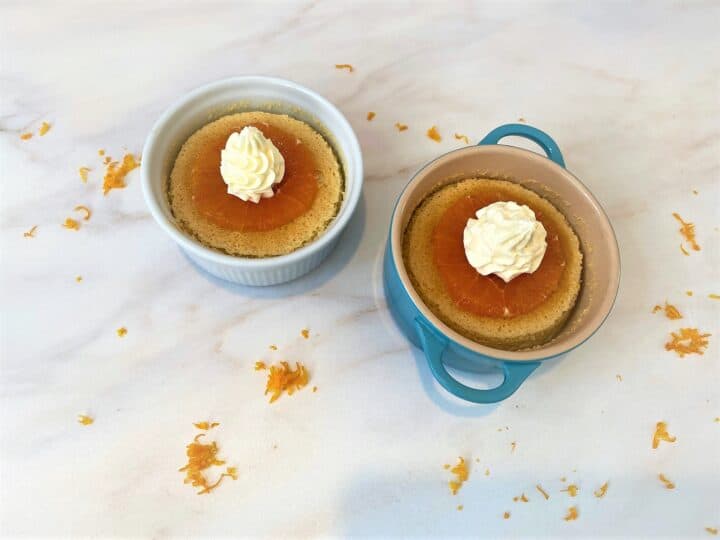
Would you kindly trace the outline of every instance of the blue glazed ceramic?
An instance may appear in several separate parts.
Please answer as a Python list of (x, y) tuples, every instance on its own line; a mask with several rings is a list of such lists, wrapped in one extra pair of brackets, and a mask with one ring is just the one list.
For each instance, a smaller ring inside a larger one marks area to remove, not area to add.
[[(547, 134), (533, 127), (521, 124), (507, 124), (492, 130), (478, 145), (453, 151), (430, 162), (417, 172), (408, 184), (397, 202), (393, 216), (384, 261), (384, 288), (389, 309), (402, 332), (417, 347), (423, 350), (431, 371), (439, 383), (451, 394), (473, 403), (494, 403), (508, 398), (543, 361), (566, 353), (586, 340), (600, 327), (611, 310), (618, 289), (620, 273), (619, 252), (614, 233), (605, 212), (586, 187), (565, 169), (565, 162), (558, 146)], [(440, 321), (422, 301), (415, 291), (405, 270), (402, 255), (402, 235), (413, 211), (427, 194), (440, 185), (472, 176), (499, 178), (519, 183), (548, 199), (565, 215), (579, 237), (584, 256), (583, 285), (575, 308), (561, 333), (547, 345), (528, 351), (506, 351), (484, 346), (467, 339)], [(446, 366), (465, 371), (478, 372), (493, 368), (503, 371), (504, 379), (500, 386), (490, 389), (472, 388), (456, 380), (447, 370)], [(505, 136), (518, 136), (536, 142), (548, 157), (523, 149), (497, 144)]]

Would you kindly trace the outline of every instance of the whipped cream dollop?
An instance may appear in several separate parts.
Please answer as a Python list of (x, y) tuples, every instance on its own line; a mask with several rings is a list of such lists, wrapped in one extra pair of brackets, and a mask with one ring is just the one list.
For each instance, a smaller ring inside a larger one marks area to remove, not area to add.
[(246, 126), (239, 133), (235, 132), (230, 135), (222, 152), (220, 170), (222, 178), (227, 185), (227, 192), (243, 200), (258, 203), (261, 198), (268, 198), (274, 195), (273, 186), (281, 182), (285, 171), (285, 163), (283, 157), (273, 142), (258, 129), (253, 126)]
[(532, 273), (541, 265), (547, 246), (545, 227), (536, 219), (535, 213), (527, 206), (510, 201), (493, 203), (478, 210), (475, 219), (468, 220), (463, 233), (463, 243), (467, 260), (479, 273), (485, 276), (495, 274), (507, 282), (524, 273)]

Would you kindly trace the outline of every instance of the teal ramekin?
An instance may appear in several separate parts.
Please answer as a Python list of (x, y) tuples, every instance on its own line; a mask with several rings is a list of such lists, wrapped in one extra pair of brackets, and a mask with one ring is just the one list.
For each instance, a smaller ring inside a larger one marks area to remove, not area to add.
[[(512, 395), (541, 362), (565, 354), (587, 340), (603, 324), (614, 304), (620, 282), (620, 260), (617, 240), (607, 215), (590, 191), (565, 168), (565, 162), (558, 146), (546, 133), (525, 124), (506, 124), (492, 131), (476, 145), (449, 152), (428, 163), (415, 174), (399, 197), (392, 218), (384, 260), (383, 279), (387, 304), (399, 328), (412, 343), (423, 351), (432, 373), (440, 385), (453, 395), (472, 403), (495, 403)], [(496, 178), (515, 182), (534, 191), (554, 204), (567, 218), (579, 238), (584, 257), (581, 289), (576, 305), (565, 326), (551, 342), (532, 350), (509, 351), (483, 346), (463, 336), (442, 322), (424, 303), (413, 287), (404, 265), (402, 254), (403, 234), (413, 211), (428, 193), (440, 185), (475, 176)], [(504, 381), (494, 389), (472, 388), (460, 382), (451, 375), (446, 366), (463, 371), (480, 372), (493, 368), (502, 370)], [(506, 136), (522, 137), (537, 143), (548, 157), (527, 150), (497, 143)]]

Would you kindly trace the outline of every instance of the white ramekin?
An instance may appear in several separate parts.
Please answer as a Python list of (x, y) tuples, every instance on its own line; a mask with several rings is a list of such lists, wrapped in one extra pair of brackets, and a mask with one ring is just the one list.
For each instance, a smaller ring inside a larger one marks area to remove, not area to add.
[[(363, 179), (362, 155), (357, 138), (349, 123), (334, 105), (315, 92), (288, 80), (261, 76), (241, 76), (218, 81), (198, 88), (178, 100), (156, 122), (147, 138), (142, 155), (141, 175), (144, 196), (151, 214), (158, 223), (193, 261), (209, 273), (222, 279), (244, 285), (263, 286), (283, 283), (297, 278), (316, 268), (331, 252), (356, 208), (360, 198)], [(183, 231), (176, 223), (167, 199), (167, 182), (175, 159), (182, 145), (192, 133), (209, 122), (224, 115), (249, 110), (261, 110), (288, 114), (310, 124), (327, 138), (338, 155), (344, 175), (345, 193), (339, 213), (323, 234), (307, 245), (287, 255), (264, 258), (246, 258), (229, 255), (205, 246)]]

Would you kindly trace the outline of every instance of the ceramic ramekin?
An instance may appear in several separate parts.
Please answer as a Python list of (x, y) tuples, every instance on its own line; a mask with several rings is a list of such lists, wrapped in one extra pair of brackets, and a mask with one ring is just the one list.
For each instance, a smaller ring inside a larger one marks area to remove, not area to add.
[[(263, 76), (241, 76), (218, 81), (196, 89), (180, 99), (167, 110), (156, 123), (148, 136), (143, 150), (141, 172), (144, 196), (150, 211), (156, 221), (195, 263), (211, 274), (225, 280), (245, 285), (262, 286), (283, 283), (299, 277), (314, 269), (329, 255), (356, 208), (360, 198), (363, 179), (363, 167), (361, 151), (356, 135), (348, 122), (335, 106), (317, 93), (291, 81)], [(191, 134), (204, 125), (224, 115), (249, 110), (259, 110), (287, 114), (306, 122), (326, 137), (338, 156), (345, 179), (345, 193), (339, 213), (322, 235), (307, 245), (287, 255), (264, 258), (247, 258), (232, 256), (205, 246), (182, 230), (176, 223), (166, 196), (167, 182), (179, 149)]]
[[(414, 175), (399, 198), (393, 214), (384, 261), (384, 288), (389, 308), (398, 325), (411, 342), (423, 350), (433, 375), (447, 391), (467, 401), (478, 403), (498, 402), (510, 396), (543, 361), (566, 353), (584, 342), (600, 327), (611, 311), (619, 287), (620, 271), (619, 250), (613, 229), (603, 209), (587, 188), (565, 168), (564, 160), (556, 143), (544, 132), (524, 124), (508, 124), (493, 130), (477, 145), (449, 152), (430, 162)], [(576, 306), (566, 325), (556, 338), (542, 347), (525, 351), (506, 351), (481, 345), (463, 336), (446, 325), (425, 305), (413, 287), (403, 262), (402, 247), (403, 234), (413, 211), (422, 199), (435, 187), (455, 180), (473, 176), (493, 177), (516, 182), (550, 200), (566, 217), (578, 235), (584, 256), (583, 283)], [(504, 379), (500, 386), (490, 389), (472, 388), (457, 381), (447, 370), (446, 365), (461, 370), (477, 372), (493, 367), (502, 370)], [(496, 144), (505, 136), (518, 136), (532, 140), (543, 148), (548, 158), (520, 148)]]

